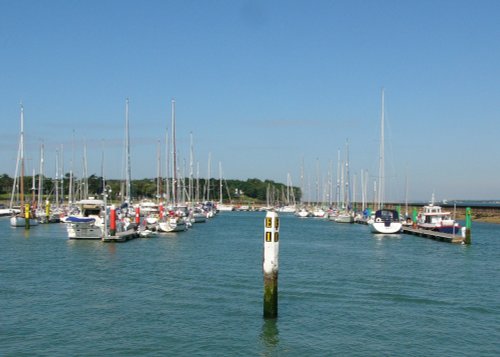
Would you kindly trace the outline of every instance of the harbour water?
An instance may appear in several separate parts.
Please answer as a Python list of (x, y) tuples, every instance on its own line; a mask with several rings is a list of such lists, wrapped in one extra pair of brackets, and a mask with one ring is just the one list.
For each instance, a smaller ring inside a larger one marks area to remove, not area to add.
[(186, 232), (148, 239), (138, 239), (124, 243), (103, 243), (99, 241), (75, 241), (67, 239), (64, 226), (59, 224), (41, 225), (28, 231), (10, 228), (8, 219), (0, 219), (0, 356), (335, 356), (500, 356), (500, 225), (474, 223), (472, 246), (449, 244), (406, 235), (377, 236), (369, 233), (367, 226), (338, 224), (328, 221), (281, 215), (280, 236), (279, 318), (265, 321), (262, 317), (263, 282), (262, 272), (263, 224), (265, 214), (261, 212), (224, 213)]

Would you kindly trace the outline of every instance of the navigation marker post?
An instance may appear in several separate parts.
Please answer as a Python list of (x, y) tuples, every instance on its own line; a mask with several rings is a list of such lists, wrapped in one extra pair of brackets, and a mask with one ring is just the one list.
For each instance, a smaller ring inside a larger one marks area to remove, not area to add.
[(264, 223), (264, 241), (263, 264), (264, 286), (263, 314), (265, 319), (266, 318), (272, 319), (277, 318), (278, 308), (278, 272), (279, 268), (278, 264), (279, 248), (279, 217), (277, 213), (273, 211), (267, 211)]
[(468, 207), (466, 209), (466, 221), (465, 240), (465, 244), (471, 244), (471, 228), (472, 224), (471, 209), (472, 208)]
[[(110, 208), (110, 230), (110, 236), (115, 236), (116, 234), (116, 210), (114, 205), (113, 204)], [(106, 235), (106, 232), (105, 233)]]
[(25, 220), (25, 229), (28, 230), (30, 229), (30, 204), (28, 203), (26, 203), (24, 208)]

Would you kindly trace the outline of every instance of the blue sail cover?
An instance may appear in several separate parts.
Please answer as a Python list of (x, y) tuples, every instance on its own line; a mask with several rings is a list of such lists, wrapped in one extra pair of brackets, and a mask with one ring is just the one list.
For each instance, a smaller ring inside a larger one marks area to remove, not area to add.
[(95, 222), (95, 218), (84, 217), (80, 217), (70, 216), (66, 219), (66, 222), (75, 223), (91, 223)]

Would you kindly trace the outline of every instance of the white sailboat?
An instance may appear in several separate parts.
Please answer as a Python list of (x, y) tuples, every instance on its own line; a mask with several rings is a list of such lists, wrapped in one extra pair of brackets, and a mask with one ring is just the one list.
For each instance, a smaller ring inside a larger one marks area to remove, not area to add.
[(342, 167), (341, 180), (341, 187), (343, 191), (341, 192), (342, 196), (341, 210), (337, 214), (333, 216), (333, 220), (337, 223), (354, 223), (354, 216), (350, 206), (350, 188), (349, 181), (350, 183), (349, 166), (349, 150), (348, 141), (346, 141), (346, 161)]
[(381, 122), (381, 138), (379, 152), (379, 185), (377, 202), (378, 204), (378, 209), (375, 214), (368, 222), (369, 227), (373, 233), (393, 234), (399, 232), (402, 227), (402, 222), (400, 221), (398, 212), (394, 210), (383, 209), (385, 182), (384, 153), (384, 90), (382, 90), (382, 99)]
[(219, 162), (219, 179), (220, 177), (219, 183), (220, 181), (219, 188), (219, 201), (217, 204), (217, 210), (220, 211), (233, 211), (235, 206), (230, 203), (228, 204), (224, 204), (223, 201), (223, 185), (222, 181), (223, 181), (222, 173), (222, 169), (221, 162)]
[[(29, 226), (35, 226), (39, 223), (34, 214), (34, 211), (30, 212), (25, 212), (25, 209), (30, 207), (28, 204), (25, 208), (24, 191), (24, 177), (25, 173), (24, 160), (24, 111), (22, 103), (21, 105), (21, 111), (20, 120), (21, 124), (19, 144), (18, 153), (15, 176), (12, 192), (10, 204), (10, 209), (12, 209), (14, 198), (16, 193), (17, 181), (19, 179), (19, 187), (20, 209), (19, 213), (17, 214), (13, 211), (14, 215), (10, 219), (10, 225), (14, 227), (25, 227), (28, 220)], [(20, 164), (20, 174), (18, 178), (18, 170)], [(27, 214), (29, 218), (26, 218)]]

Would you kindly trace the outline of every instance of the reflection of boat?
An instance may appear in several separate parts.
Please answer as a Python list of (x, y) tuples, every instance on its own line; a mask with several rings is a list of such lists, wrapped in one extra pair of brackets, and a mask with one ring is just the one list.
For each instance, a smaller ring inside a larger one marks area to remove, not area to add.
[(104, 221), (101, 215), (105, 203), (101, 200), (89, 199), (77, 202), (80, 212), (77, 214), (66, 217), (64, 221), (66, 224), (68, 234), (68, 238), (73, 239), (101, 239), (103, 236)]
[(375, 216), (368, 221), (368, 225), (373, 233), (378, 233), (391, 234), (399, 232), (402, 228), (402, 224), (399, 219), (399, 215), (397, 211), (393, 210), (385, 209), (380, 209), (375, 212)]
[(450, 234), (459, 233), (460, 229), (460, 225), (453, 219), (450, 212), (442, 211), (442, 207), (434, 205), (434, 194), (430, 204), (424, 206), (418, 217), (417, 224), (419, 228), (437, 231)]

